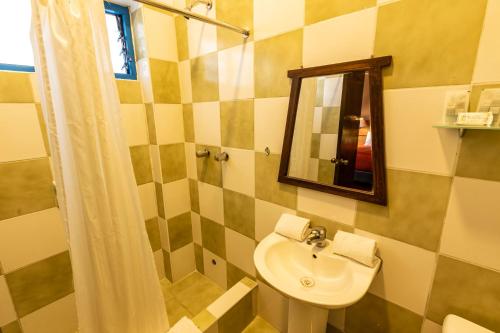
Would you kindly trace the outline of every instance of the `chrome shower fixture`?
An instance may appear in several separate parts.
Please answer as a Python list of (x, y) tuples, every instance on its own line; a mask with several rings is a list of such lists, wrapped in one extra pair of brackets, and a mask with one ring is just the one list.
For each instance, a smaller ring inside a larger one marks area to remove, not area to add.
[(191, 11), (197, 4), (202, 4), (206, 5), (207, 9), (207, 10), (211, 10), (213, 6), (212, 0), (193, 0), (195, 1), (190, 1), (189, 5), (185, 8)]

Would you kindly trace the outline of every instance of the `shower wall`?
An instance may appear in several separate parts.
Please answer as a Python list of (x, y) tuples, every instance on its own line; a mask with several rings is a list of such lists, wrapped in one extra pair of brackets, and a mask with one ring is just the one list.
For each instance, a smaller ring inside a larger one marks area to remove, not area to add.
[[(375, 332), (439, 332), (445, 314), (456, 313), (496, 331), (500, 329), (499, 311), (500, 262), (494, 254), (500, 251), (500, 216), (496, 204), (500, 186), (500, 134), (486, 131), (469, 131), (462, 140), (454, 130), (432, 129), (441, 119), (447, 90), (472, 89), (472, 111), (477, 103), (478, 93), (487, 85), (500, 83), (500, 44), (494, 33), (499, 30), (500, 1), (397, 0), (393, 1), (371, 0), (348, 1), (334, 0), (217, 0), (208, 16), (250, 28), (252, 35), (245, 43), (238, 34), (181, 17), (175, 17), (179, 61), (180, 93), (183, 106), (187, 173), (191, 191), (193, 236), (197, 268), (223, 287), (229, 287), (246, 274), (259, 282), (259, 313), (281, 331), (286, 331), (287, 300), (258, 277), (252, 259), (254, 248), (273, 228), (281, 213), (285, 212), (310, 217), (313, 223), (327, 226), (330, 239), (339, 228), (377, 239), (384, 262), (383, 268), (367, 295), (357, 304), (346, 309), (331, 312), (330, 323), (344, 332), (365, 332), (368, 326)], [(384, 74), (384, 90), (389, 206), (384, 207), (278, 183), (277, 177), (290, 88), (286, 70), (393, 54), (394, 66)], [(195, 159), (194, 151), (208, 148), (212, 154), (222, 151), (229, 153), (229, 161), (221, 163), (208, 159)], [(205, 14), (204, 6), (198, 6), (195, 11)]]

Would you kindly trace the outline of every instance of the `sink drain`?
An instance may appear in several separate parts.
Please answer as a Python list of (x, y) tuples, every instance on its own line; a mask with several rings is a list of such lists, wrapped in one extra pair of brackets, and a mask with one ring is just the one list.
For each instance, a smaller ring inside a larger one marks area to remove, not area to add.
[(300, 279), (300, 283), (301, 283), (303, 287), (309, 288), (314, 286), (315, 283), (313, 278), (309, 277), (303, 277)]

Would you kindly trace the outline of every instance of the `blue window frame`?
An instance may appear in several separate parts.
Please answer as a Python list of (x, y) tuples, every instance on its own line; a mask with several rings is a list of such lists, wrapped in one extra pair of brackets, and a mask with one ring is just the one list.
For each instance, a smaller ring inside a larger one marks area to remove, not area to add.
[(106, 21), (108, 29), (111, 54), (116, 78), (135, 80), (137, 79), (137, 75), (130, 20), (129, 8), (105, 1), (104, 4), (105, 5)]

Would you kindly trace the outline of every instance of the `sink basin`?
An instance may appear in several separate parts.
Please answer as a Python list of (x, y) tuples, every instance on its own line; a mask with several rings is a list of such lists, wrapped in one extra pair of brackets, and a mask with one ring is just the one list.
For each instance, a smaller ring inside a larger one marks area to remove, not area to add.
[(378, 257), (374, 268), (368, 267), (342, 256), (333, 254), (332, 241), (323, 249), (287, 238), (275, 233), (271, 233), (259, 243), (254, 253), (255, 266), (262, 277), (270, 284), (284, 294), (294, 299), (319, 307), (331, 309), (336, 308), (344, 308), (357, 302), (364, 296), (378, 271), (381, 263)]

